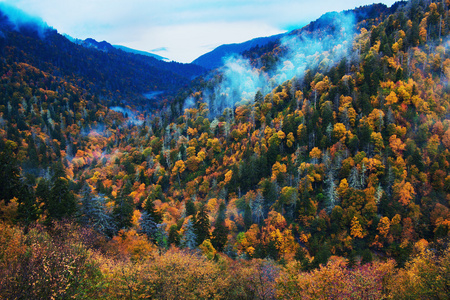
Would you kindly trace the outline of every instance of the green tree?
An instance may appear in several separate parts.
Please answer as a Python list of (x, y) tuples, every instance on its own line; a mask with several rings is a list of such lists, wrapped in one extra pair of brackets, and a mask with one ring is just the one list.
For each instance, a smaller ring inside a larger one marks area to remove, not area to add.
[(0, 200), (5, 200), (6, 204), (8, 204), (10, 200), (16, 196), (17, 191), (21, 185), (20, 180), (20, 171), (15, 152), (17, 151), (17, 145), (14, 141), (7, 140), (5, 144), (3, 145), (3, 149), (0, 153)]
[(209, 234), (210, 226), (209, 217), (207, 211), (206, 205), (204, 203), (200, 208), (199, 212), (197, 214), (194, 226), (196, 235), (197, 237), (197, 245), (201, 244), (205, 239), (209, 239), (210, 232)]
[(129, 181), (127, 183), (118, 196), (115, 200), (116, 204), (113, 211), (113, 215), (116, 221), (118, 229), (127, 228), (131, 227), (132, 223), (133, 209), (133, 201), (129, 194), (131, 190), (131, 185)]
[(226, 244), (228, 240), (228, 233), (229, 231), (225, 224), (226, 212), (226, 207), (224, 202), (222, 202), (219, 207), (218, 214), (217, 218), (216, 219), (214, 232), (213, 230), (212, 234), (212, 238), (211, 240), (213, 247), (219, 251), (223, 251), (224, 247)]
[(168, 243), (177, 246), (180, 244), (180, 236), (178, 232), (178, 226), (174, 224), (169, 229), (168, 239)]
[(51, 181), (52, 183), (45, 207), (46, 207), (47, 211), (48, 222), (55, 220), (59, 220), (72, 217), (76, 211), (76, 202), (75, 197), (69, 186), (69, 180), (67, 179), (64, 167), (61, 162), (55, 164), (52, 168), (53, 174)]

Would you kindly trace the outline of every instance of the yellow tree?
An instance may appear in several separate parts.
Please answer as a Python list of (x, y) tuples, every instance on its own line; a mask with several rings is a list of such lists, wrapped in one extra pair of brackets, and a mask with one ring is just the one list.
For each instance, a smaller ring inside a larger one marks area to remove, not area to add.
[(385, 217), (382, 217), (378, 225), (377, 229), (382, 237), (387, 237), (387, 236), (389, 232), (390, 226), (390, 222), (389, 218)]
[(363, 229), (357, 217), (355, 216), (354, 216), (351, 222), (351, 227), (350, 232), (351, 236), (352, 236), (356, 238), (364, 238), (365, 234), (363, 233)]
[(393, 185), (394, 194), (399, 203), (400, 202), (403, 206), (408, 206), (413, 198), (415, 194), (414, 188), (413, 187), (410, 182), (404, 180), (402, 181), (397, 183)]
[(398, 138), (397, 139), (397, 135), (392, 135), (389, 139), (389, 144), (393, 152), (397, 155), (401, 155), (402, 151), (405, 150), (406, 145)]
[(335, 125), (334, 123), (333, 133), (334, 137), (339, 140), (345, 137), (347, 131), (345, 125), (342, 123), (336, 123)]
[(386, 96), (386, 104), (390, 106), (398, 102), (398, 99), (396, 93), (393, 91), (392, 90), (388, 96)]
[(314, 147), (310, 152), (309, 154), (310, 156), (313, 160), (315, 162), (319, 159), (321, 158), (322, 152), (318, 147)]
[(180, 179), (180, 174), (184, 172), (186, 168), (185, 164), (182, 160), (178, 160), (175, 164), (172, 170), (172, 174), (177, 175), (178, 177), (179, 184), (181, 184)]

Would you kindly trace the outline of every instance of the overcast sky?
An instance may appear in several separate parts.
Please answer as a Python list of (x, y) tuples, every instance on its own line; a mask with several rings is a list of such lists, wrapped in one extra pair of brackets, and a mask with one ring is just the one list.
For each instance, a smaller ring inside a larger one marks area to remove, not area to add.
[[(371, 0), (351, 0), (347, 1), (327, 0), (317, 1), (295, 0), (0, 0), (16, 7), (31, 15), (40, 17), (50, 26), (73, 37), (83, 39), (91, 37), (99, 41), (105, 40), (112, 44), (116, 44), (154, 53), (179, 62), (190, 62), (199, 56), (222, 44), (242, 42), (257, 37), (273, 35), (303, 26), (330, 11), (340, 11), (373, 3)], [(390, 0), (377, 1), (391, 6), (395, 1)]]

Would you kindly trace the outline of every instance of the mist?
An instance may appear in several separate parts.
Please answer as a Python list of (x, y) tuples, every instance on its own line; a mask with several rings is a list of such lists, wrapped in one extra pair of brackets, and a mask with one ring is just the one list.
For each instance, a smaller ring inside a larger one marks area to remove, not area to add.
[[(259, 90), (265, 95), (273, 90), (277, 86), (294, 77), (300, 79), (304, 78), (305, 71), (309, 69), (323, 73), (327, 72), (330, 68), (338, 64), (343, 58), (352, 56), (351, 50), (355, 34), (355, 19), (352, 13), (343, 12), (327, 14), (318, 21), (320, 27), (308, 32), (307, 28), (299, 34), (292, 32), (282, 39), (280, 47), (283, 51), (283, 56), (279, 57), (277, 64), (273, 70), (266, 72), (253, 68), (248, 60), (239, 55), (226, 58), (224, 66), (219, 69), (222, 77), (213, 89), (203, 90), (203, 101), (209, 105), (210, 117), (214, 117), (222, 113), (225, 108), (233, 108), (241, 104), (254, 101), (255, 94)], [(188, 98), (185, 102), (185, 108), (194, 107), (193, 99)]]
[(33, 28), (38, 34), (42, 38), (44, 38), (47, 31), (52, 28), (40, 18), (38, 17), (28, 15), (27, 13), (5, 3), (0, 3), (0, 12), (5, 15), (11, 24), (13, 30), (19, 31), (24, 28)]
[(110, 109), (116, 112), (122, 113), (124, 117), (128, 119), (126, 124), (137, 125), (139, 126), (143, 124), (143, 121), (138, 119), (136, 113), (131, 110), (132, 109), (120, 107), (118, 106), (113, 106), (115, 107), (110, 107)]

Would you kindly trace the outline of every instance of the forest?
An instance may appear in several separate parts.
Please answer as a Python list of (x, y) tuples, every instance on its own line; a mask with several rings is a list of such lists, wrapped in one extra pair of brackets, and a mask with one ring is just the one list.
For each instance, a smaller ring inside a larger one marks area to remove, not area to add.
[[(241, 57), (230, 59), (225, 66), (203, 75), (203, 68), (186, 65), (157, 66), (148, 73), (139, 65), (145, 58), (121, 53), (99, 53), (65, 41), (54, 31), (43, 37), (27, 28), (8, 31), (6, 24), (0, 27), (0, 254), (0, 299), (429, 299), (447, 299), (450, 292), (450, 78), (450, 1), (413, 0), (395, 3), (391, 8), (378, 4), (339, 13), (331, 13), (273, 43), (244, 52)], [(143, 109), (141, 93), (170, 89), (157, 109)], [(52, 47), (52, 53), (35, 47)]]

